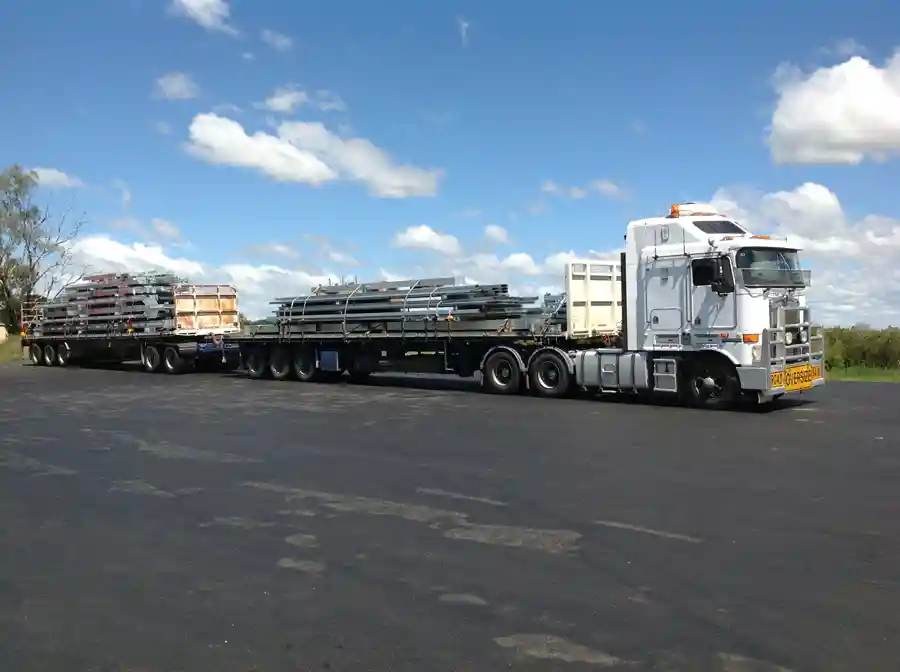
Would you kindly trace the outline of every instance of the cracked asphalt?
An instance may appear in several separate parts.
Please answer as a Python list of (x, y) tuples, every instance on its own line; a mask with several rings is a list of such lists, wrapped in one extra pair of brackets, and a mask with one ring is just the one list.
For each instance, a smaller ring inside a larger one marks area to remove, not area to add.
[(900, 659), (900, 412), (900, 385), (835, 383), (773, 411), (718, 413), (608, 400), (503, 398), (474, 393), (463, 382), (377, 378), (370, 385), (277, 383), (226, 375), (151, 376), (134, 370), (81, 370), (7, 366), (0, 376), (0, 669), (18, 672), (480, 671), (485, 670), (633, 670), (763, 672), (782, 670), (897, 670)]

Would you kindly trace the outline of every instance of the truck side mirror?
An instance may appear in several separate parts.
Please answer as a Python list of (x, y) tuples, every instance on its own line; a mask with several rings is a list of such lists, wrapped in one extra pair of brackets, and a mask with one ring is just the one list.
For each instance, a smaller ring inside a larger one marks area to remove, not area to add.
[(714, 276), (711, 285), (711, 290), (720, 295), (725, 295), (734, 292), (735, 288), (735, 283), (730, 263), (728, 257), (723, 255), (717, 258), (714, 269)]

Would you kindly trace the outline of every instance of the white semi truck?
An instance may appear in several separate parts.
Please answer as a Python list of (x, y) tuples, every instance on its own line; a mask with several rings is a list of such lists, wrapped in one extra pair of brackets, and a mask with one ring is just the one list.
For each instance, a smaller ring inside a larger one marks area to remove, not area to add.
[(814, 322), (805, 297), (811, 274), (800, 266), (797, 246), (785, 239), (755, 234), (706, 203), (673, 204), (668, 215), (632, 221), (626, 226), (625, 249), (618, 260), (578, 259), (565, 264), (565, 293), (556, 308), (525, 309), (500, 286), (457, 285), (449, 278), (314, 287), (308, 295), (278, 299), (274, 323), (224, 338), (239, 345), (249, 375), (254, 378), (299, 379), (306, 382), (333, 379), (346, 371), (355, 380), (383, 370), (473, 375), (480, 370), (484, 390), (502, 395), (529, 391), (539, 396), (561, 397), (576, 389), (604, 394), (675, 395), (685, 404), (716, 409), (730, 407), (742, 397), (764, 404), (782, 395), (809, 390), (824, 383), (824, 330)]

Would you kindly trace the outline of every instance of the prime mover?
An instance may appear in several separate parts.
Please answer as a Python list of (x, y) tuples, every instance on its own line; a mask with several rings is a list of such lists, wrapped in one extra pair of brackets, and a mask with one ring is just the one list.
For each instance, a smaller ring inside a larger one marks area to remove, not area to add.
[(576, 259), (565, 263), (565, 294), (545, 301), (543, 308), (529, 308), (526, 300), (510, 296), (505, 285), (459, 285), (449, 278), (318, 286), (305, 295), (278, 299), (272, 321), (225, 336), (224, 342), (239, 347), (248, 375), (253, 378), (296, 379), (306, 382), (332, 380), (346, 372), (355, 381), (381, 371), (391, 371), (480, 376), (483, 390), (497, 394), (529, 393), (543, 397), (562, 397), (577, 389), (591, 393), (639, 396), (673, 395), (686, 405), (716, 409), (730, 408), (742, 398), (764, 404), (784, 395), (804, 392), (824, 384), (824, 329), (814, 322), (806, 297), (811, 272), (800, 267), (800, 247), (785, 238), (756, 234), (707, 203), (673, 204), (668, 215), (628, 222), (624, 250), (617, 259)]

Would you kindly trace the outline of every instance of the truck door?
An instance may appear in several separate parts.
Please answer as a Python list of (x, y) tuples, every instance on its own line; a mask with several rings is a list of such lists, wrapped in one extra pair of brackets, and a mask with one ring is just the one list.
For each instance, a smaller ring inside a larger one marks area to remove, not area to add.
[(681, 336), (685, 322), (684, 307), (684, 283), (686, 272), (685, 263), (682, 258), (659, 258), (649, 261), (644, 276), (646, 330), (644, 336), (644, 347), (650, 349), (680, 349), (682, 341)]
[(736, 328), (737, 324), (736, 304), (735, 293), (720, 296), (711, 290), (711, 285), (715, 271), (716, 259), (712, 258), (693, 259), (691, 266), (691, 304), (690, 309), (692, 333), (701, 336), (711, 332), (719, 332)]

